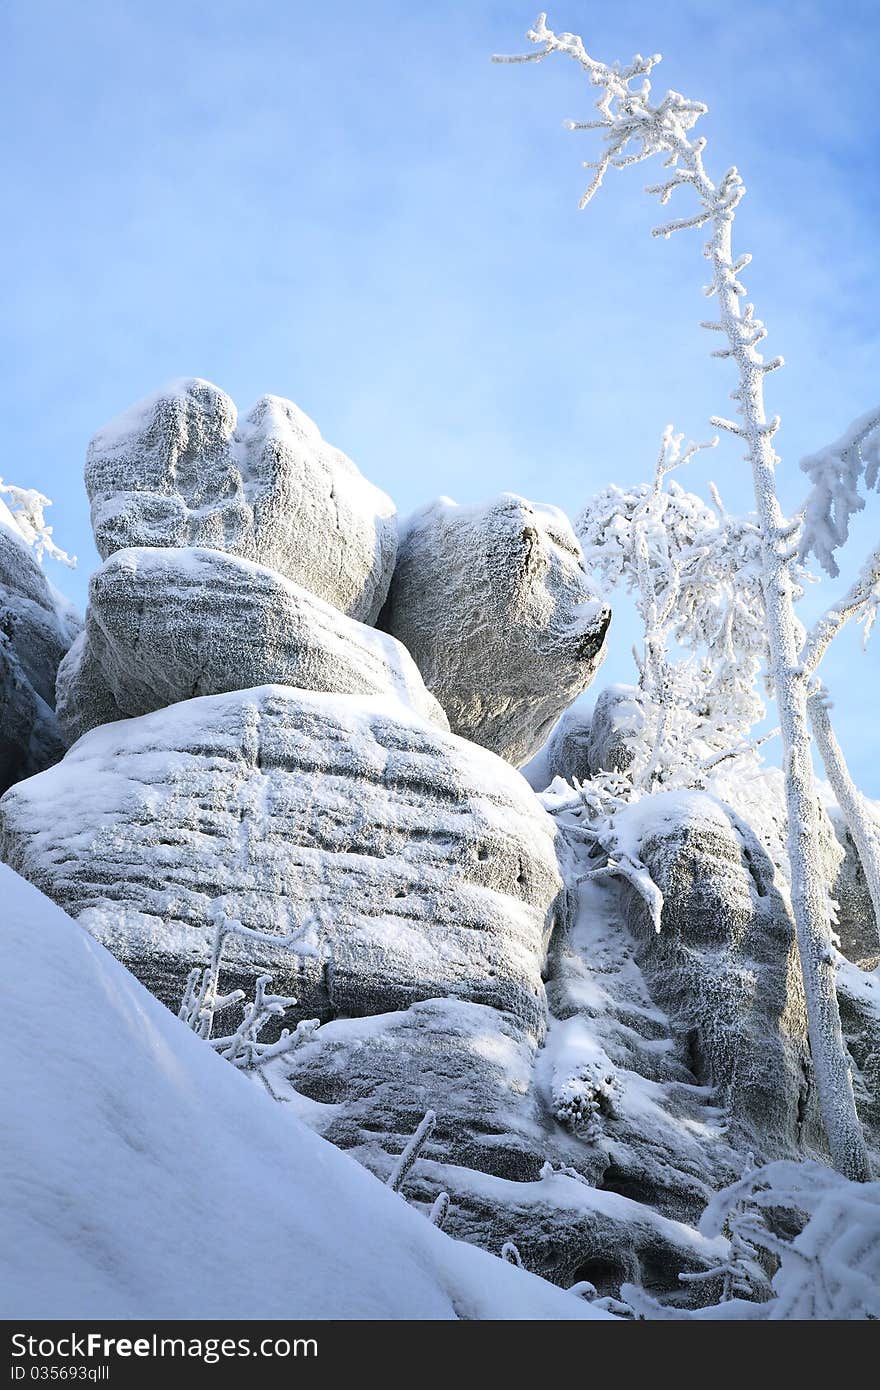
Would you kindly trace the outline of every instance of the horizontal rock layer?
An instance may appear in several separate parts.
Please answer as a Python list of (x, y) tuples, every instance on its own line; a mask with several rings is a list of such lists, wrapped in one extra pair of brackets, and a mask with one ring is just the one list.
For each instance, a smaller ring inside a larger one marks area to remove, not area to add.
[(118, 551), (91, 578), (85, 631), (61, 665), (57, 686), (59, 723), (69, 743), (99, 724), (150, 712), (188, 698), (274, 684), (332, 693), (395, 695), (409, 709), (448, 730), (447, 720), (435, 698), (429, 694), (409, 653), (394, 639), (352, 619), (270, 569), (213, 550), (159, 548)]
[(399, 1009), (418, 999), (449, 996), (495, 1006), (537, 1038), (544, 1029), (543, 959), (560, 887), (552, 823), (522, 778), (499, 759), (402, 712), (398, 703), (375, 698), (314, 695), (281, 687), (190, 700), (156, 713), (94, 730), (79, 741), (59, 766), (12, 789), (0, 803), (0, 855), (81, 921), (165, 1002), (176, 1008), (188, 970), (207, 959), (213, 913), (220, 910), (269, 936), (269, 944), (234, 939), (227, 953), (231, 982), (252, 990), (256, 974), (273, 973), (275, 991), (296, 994), (304, 1016), (358, 1015)]

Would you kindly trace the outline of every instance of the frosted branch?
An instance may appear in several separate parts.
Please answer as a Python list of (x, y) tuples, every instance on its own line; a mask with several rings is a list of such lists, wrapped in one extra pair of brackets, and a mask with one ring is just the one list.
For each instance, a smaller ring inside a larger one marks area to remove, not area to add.
[(44, 514), (45, 508), (52, 505), (49, 498), (34, 489), (24, 489), (11, 484), (5, 484), (0, 476), (0, 498), (6, 498), (6, 504), (17, 532), (34, 551), (38, 560), (42, 560), (45, 554), (70, 568), (76, 568), (77, 559), (60, 548), (53, 539), (53, 527), (46, 522)]
[(428, 1110), (396, 1162), (385, 1184), (394, 1191), (399, 1192), (418, 1157), (434, 1130), (436, 1123), (436, 1113), (432, 1110)]
[(800, 466), (810, 479), (812, 487), (805, 504), (801, 551), (803, 557), (813, 554), (826, 572), (835, 577), (840, 573), (834, 553), (847, 541), (851, 517), (864, 508), (865, 502), (861, 488), (866, 493), (880, 488), (880, 406), (854, 421), (837, 441), (801, 460)]
[(880, 545), (867, 559), (857, 579), (846, 593), (826, 610), (810, 631), (803, 647), (802, 664), (804, 672), (809, 675), (815, 672), (834, 638), (853, 617), (865, 616), (870, 628), (877, 605), (880, 600)]

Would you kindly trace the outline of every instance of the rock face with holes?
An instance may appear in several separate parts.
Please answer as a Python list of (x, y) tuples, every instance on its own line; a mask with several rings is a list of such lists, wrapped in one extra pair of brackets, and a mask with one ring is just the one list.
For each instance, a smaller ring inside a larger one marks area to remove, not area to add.
[(395, 694), (404, 706), (448, 730), (447, 720), (435, 698), (429, 694), (408, 651), (391, 637), (355, 621), (273, 570), (209, 549), (141, 548), (115, 552), (91, 579), (85, 631), (62, 662), (57, 684), (58, 719), (69, 743), (99, 724), (150, 712), (194, 696), (223, 693), (270, 683), (329, 693)]
[(271, 938), (267, 946), (239, 940), (229, 963), (251, 989), (257, 974), (270, 970), (277, 990), (297, 995), (304, 1016), (363, 1015), (401, 1008), (418, 999), (464, 998), (510, 1014), (524, 1032), (537, 1039), (545, 1026), (541, 967), (559, 890), (552, 823), (522, 779), (500, 760), (405, 712), (395, 699), (316, 695), (279, 686), (185, 701), (166, 710), (94, 730), (79, 741), (59, 766), (11, 790), (0, 804), (3, 858), (93, 931), (159, 997), (175, 1008), (191, 965), (206, 959), (212, 903)]
[(589, 685), (602, 659), (611, 612), (597, 597), (587, 577), (580, 546), (566, 517), (557, 508), (534, 505), (513, 494), (505, 494), (482, 506), (460, 507), (443, 498), (410, 517), (401, 535), (399, 555), (380, 624), (409, 648), (428, 686), (446, 711), (453, 731), (488, 748), (519, 767), (539, 749), (561, 712)]
[(29, 548), (10, 527), (0, 522), (0, 791), (60, 759), (65, 747), (55, 716), (55, 681), (58, 665), (79, 630), (79, 620), (70, 606), (53, 590)]
[(618, 819), (618, 832), (630, 842), (664, 895), (660, 932), (654, 930), (640, 896), (625, 882), (622, 887), (625, 916), (635, 941), (635, 958), (657, 1003), (667, 1011), (678, 1033), (687, 1037), (691, 1069), (699, 1082), (712, 1088), (729, 1115), (729, 1132), (740, 1148), (766, 1160), (802, 1154), (805, 1145), (822, 1146), (821, 1132), (811, 1076), (804, 1001), (791, 919), (766, 850), (744, 821), (714, 797), (703, 793), (659, 793), (627, 809)]
[(397, 551), (395, 509), (389, 498), (366, 480), (349, 458), (323, 440), (315, 423), (290, 401), (265, 395), (240, 422), (233, 401), (214, 385), (199, 379), (183, 379), (141, 401), (97, 433), (90, 443), (85, 473), (96, 543), (102, 558), (129, 547), (203, 547), (223, 551), (269, 567), (361, 622), (373, 623), (385, 598)]

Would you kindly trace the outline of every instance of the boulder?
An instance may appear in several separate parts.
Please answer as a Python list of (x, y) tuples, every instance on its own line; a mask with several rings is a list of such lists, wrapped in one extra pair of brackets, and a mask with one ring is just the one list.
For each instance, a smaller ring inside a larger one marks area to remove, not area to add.
[(646, 868), (664, 896), (659, 932), (649, 919), (643, 899), (628, 881), (621, 880), (621, 906), (635, 942), (634, 957), (656, 1002), (665, 1010), (679, 1035), (687, 1039), (690, 1068), (699, 1084), (709, 1087), (728, 1114), (730, 1142), (764, 1160), (802, 1155), (805, 1147), (823, 1147), (809, 1054), (805, 1006), (793, 924), (770, 858), (757, 837), (732, 809), (709, 794), (694, 792), (657, 793), (625, 809), (615, 817), (617, 838)]
[(396, 553), (395, 507), (388, 497), (364, 479), (350, 459), (322, 439), (315, 423), (291, 402), (276, 396), (263, 396), (240, 423), (234, 402), (218, 388), (200, 379), (183, 379), (141, 401), (98, 432), (90, 442), (85, 473), (96, 543), (102, 558), (129, 547), (204, 547), (224, 551), (272, 568), (360, 622), (374, 622), (386, 595)]
[(570, 783), (587, 781), (592, 774), (590, 763), (590, 740), (591, 710), (579, 700), (563, 713), (553, 730), (544, 750), (545, 761), (544, 774), (547, 784), (558, 776)]
[(562, 711), (589, 685), (602, 660), (611, 611), (597, 597), (588, 579), (580, 546), (565, 515), (554, 507), (535, 505), (513, 494), (504, 494), (490, 503), (464, 507), (442, 498), (409, 518), (401, 536), (397, 563), (380, 625), (405, 644), (413, 655), (427, 685), (446, 711), (453, 731), (488, 748), (519, 767), (539, 749)]
[[(840, 939), (840, 949), (845, 957), (856, 964), (875, 965), (880, 955), (880, 936), (867, 881), (859, 854), (848, 828), (842, 812), (835, 806), (827, 811), (837, 839), (843, 852), (835, 875), (830, 885), (831, 896), (839, 906), (835, 929)], [(880, 840), (880, 810), (874, 802), (868, 809), (876, 827), (876, 834)]]
[(590, 726), (589, 757), (590, 774), (595, 776), (603, 772), (627, 773), (640, 754), (650, 753), (647, 741), (652, 731), (646, 728), (648, 713), (645, 696), (636, 686), (614, 685), (604, 689), (597, 698)]
[(59, 723), (69, 743), (100, 723), (143, 714), (188, 698), (274, 684), (330, 693), (394, 695), (411, 710), (448, 730), (446, 718), (404, 647), (389, 636), (352, 619), (274, 571), (230, 555), (208, 549), (143, 548), (117, 551), (91, 579), (85, 631), (62, 663), (57, 684)]
[(72, 608), (53, 589), (30, 549), (11, 527), (0, 521), (0, 790), (49, 766), (63, 755), (64, 744), (54, 713), (56, 672), (80, 625)]
[(222, 911), (267, 939), (231, 937), (227, 953), (229, 980), (251, 992), (257, 975), (271, 973), (276, 992), (296, 995), (303, 1017), (355, 1016), (401, 1009), (422, 998), (462, 998), (507, 1012), (521, 1030), (537, 1038), (544, 1030), (543, 960), (560, 887), (554, 844), (555, 827), (521, 777), (500, 760), (405, 712), (397, 700), (349, 695), (328, 696), (272, 686), (244, 692), (196, 698), (148, 715), (93, 730), (78, 741), (61, 764), (13, 789), (0, 802), (0, 856), (78, 919), (170, 1007), (177, 1008), (189, 970), (208, 959), (213, 915)]

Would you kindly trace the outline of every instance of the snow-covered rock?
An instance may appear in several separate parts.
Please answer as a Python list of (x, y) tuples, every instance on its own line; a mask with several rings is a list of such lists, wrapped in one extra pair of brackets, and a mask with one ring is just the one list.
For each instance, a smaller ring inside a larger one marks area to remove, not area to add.
[(447, 718), (425, 685), (407, 650), (392, 638), (352, 619), (271, 569), (209, 549), (138, 548), (115, 552), (91, 578), (85, 631), (62, 663), (57, 682), (57, 717), (68, 743), (99, 724), (152, 711), (194, 696), (220, 693), (272, 683), (328, 693), (393, 694), (412, 710), (448, 730)]
[(272, 937), (269, 945), (235, 939), (228, 952), (232, 983), (252, 990), (255, 976), (268, 970), (277, 991), (298, 996), (304, 1016), (360, 1015), (404, 1008), (415, 1000), (447, 996), (473, 1000), (508, 1012), (524, 1031), (539, 1037), (544, 1025), (543, 960), (560, 887), (552, 823), (523, 779), (503, 761), (407, 713), (394, 698), (321, 695), (273, 686), (197, 699), (85, 734), (56, 767), (13, 788), (0, 803), (1, 856), (79, 919), (164, 1001), (176, 1008), (189, 969), (207, 960), (215, 908)]
[[(17, 1320), (54, 1319), (558, 1319), (607, 1317), (603, 1312), (472, 1246), (451, 1240), (355, 1162), (320, 1139), (167, 1012), (94, 940), (30, 885), (0, 865), (3, 900), (0, 1029), (4, 1139), (0, 1152), (0, 1283), (4, 1317)], [(47, 1001), (62, 1027), (46, 1029)]]
[(225, 551), (274, 569), (357, 620), (373, 623), (385, 598), (396, 554), (395, 508), (389, 498), (365, 479), (349, 458), (323, 440), (315, 423), (290, 401), (265, 395), (240, 422), (233, 401), (214, 385), (199, 379), (182, 379), (138, 403), (98, 432), (90, 443), (85, 473), (96, 543), (102, 558), (127, 547), (199, 546)]
[[(557, 775), (572, 784), (575, 780), (583, 782), (592, 775), (590, 763), (590, 731), (592, 712), (583, 702), (577, 701), (561, 715), (543, 751), (542, 784), (546, 787)], [(537, 757), (529, 766), (529, 771), (537, 761)]]
[(853, 1065), (853, 1081), (858, 1113), (864, 1127), (867, 1141), (874, 1154), (875, 1172), (880, 1176), (880, 971), (862, 969), (838, 953), (837, 992), (843, 1033)]
[[(857, 964), (876, 964), (880, 953), (880, 936), (868, 885), (859, 854), (848, 829), (842, 812), (835, 806), (827, 809), (836, 837), (843, 851), (835, 877), (830, 885), (831, 895), (838, 907), (835, 929), (840, 939), (840, 948), (845, 957)], [(869, 802), (869, 813), (872, 817), (880, 841), (880, 806)]]
[(79, 628), (79, 621), (71, 608), (49, 584), (42, 569), (26, 543), (0, 516), (0, 792), (17, 780), (44, 769), (63, 755), (64, 745), (54, 713), (56, 671)]
[(764, 1159), (795, 1156), (811, 1143), (822, 1145), (806, 1032), (805, 1005), (790, 913), (767, 852), (748, 825), (718, 798), (700, 792), (660, 792), (628, 807), (616, 816), (618, 842), (644, 864), (663, 894), (661, 931), (654, 930), (641, 897), (626, 880), (621, 883), (623, 907), (635, 942), (634, 957), (648, 983), (652, 996), (668, 1013), (678, 1033), (687, 1035), (693, 1073), (700, 1083), (713, 1088), (718, 1103), (728, 1110), (730, 1139)]
[(565, 711), (553, 731), (546, 748), (548, 780), (558, 775), (571, 783), (574, 779), (584, 781), (603, 772), (626, 773), (640, 754), (645, 752), (646, 734), (645, 697), (637, 687), (626, 685), (606, 686), (599, 694), (591, 711), (579, 702)]
[(589, 756), (590, 771), (593, 776), (603, 772), (626, 772), (644, 749), (647, 737), (645, 695), (636, 687), (625, 685), (615, 685), (603, 689), (596, 701), (590, 727)]
[(380, 624), (409, 648), (428, 686), (446, 711), (453, 731), (492, 750), (516, 765), (522, 765), (538, 750), (561, 712), (589, 685), (602, 659), (610, 611), (597, 597), (586, 573), (580, 546), (565, 515), (556, 508), (532, 504), (513, 494), (504, 494), (490, 503), (462, 508), (443, 498), (411, 516), (402, 532), (396, 567)]
[[(429, 1206), (443, 1190), (452, 1197), (445, 1230), (496, 1252), (512, 1239), (531, 1270), (566, 1286), (588, 1278), (603, 1296), (617, 1294), (622, 1279), (638, 1278), (660, 1293), (677, 1288), (679, 1271), (705, 1268), (712, 1251), (675, 1212), (694, 1222), (713, 1189), (707, 1174), (726, 1180), (737, 1172), (734, 1161), (723, 1166), (700, 1148), (712, 1136), (704, 1105), (688, 1100), (684, 1086), (678, 1104), (670, 1103), (664, 1132), (646, 1082), (633, 1089), (634, 1105), (625, 1104), (626, 1122), (615, 1126), (611, 1148), (567, 1131), (553, 1115), (545, 1079), (565, 1058), (552, 1030), (546, 1052), (508, 1016), (481, 1004), (432, 998), (393, 1014), (328, 1022), (300, 1048), (271, 1064), (266, 1076), (274, 1092), (315, 1129), (385, 1179), (428, 1108), (436, 1111), (436, 1125), (407, 1184), (407, 1194)], [(653, 1178), (619, 1191), (625, 1136), (632, 1138), (631, 1166)], [(662, 1201), (678, 1185), (674, 1200)], [(548, 1162), (557, 1174), (545, 1176)], [(676, 1083), (686, 1077), (679, 1066)]]

